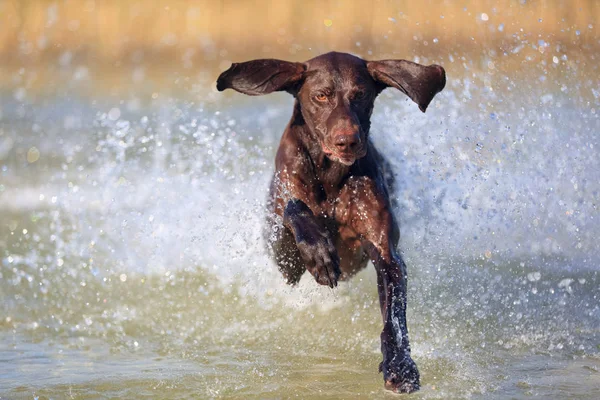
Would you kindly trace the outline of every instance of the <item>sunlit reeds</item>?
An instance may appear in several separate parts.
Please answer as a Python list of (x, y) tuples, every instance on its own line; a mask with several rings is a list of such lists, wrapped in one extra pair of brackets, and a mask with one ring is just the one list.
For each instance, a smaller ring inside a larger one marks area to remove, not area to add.
[(467, 51), (504, 51), (515, 45), (525, 42), (537, 46), (540, 41), (569, 50), (591, 51), (599, 47), (598, 27), (593, 24), (600, 20), (600, 4), (595, 1), (433, 1), (325, 1), (315, 0), (293, 1), (206, 1), (178, 0), (174, 1), (70, 0), (59, 1), (5, 0), (0, 3), (0, 56), (3, 63), (33, 63), (68, 52), (70, 56), (96, 62), (135, 62), (144, 57), (169, 62), (175, 59), (180, 63), (207, 62), (230, 58), (232, 54), (250, 54), (303, 59), (315, 53), (336, 49), (367, 55), (371, 53), (388, 54), (436, 53), (443, 49), (461, 49)]

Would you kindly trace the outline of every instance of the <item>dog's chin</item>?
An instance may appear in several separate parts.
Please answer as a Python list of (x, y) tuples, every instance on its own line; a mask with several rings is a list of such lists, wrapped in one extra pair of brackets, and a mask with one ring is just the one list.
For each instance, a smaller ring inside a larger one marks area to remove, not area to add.
[(353, 155), (341, 155), (333, 153), (326, 153), (327, 157), (331, 160), (335, 162), (337, 162), (346, 166), (350, 166), (354, 164), (357, 159), (360, 158)]
[(356, 160), (356, 158), (354, 157), (348, 157), (330, 156), (333, 160), (338, 162), (346, 166), (350, 166), (353, 165)]

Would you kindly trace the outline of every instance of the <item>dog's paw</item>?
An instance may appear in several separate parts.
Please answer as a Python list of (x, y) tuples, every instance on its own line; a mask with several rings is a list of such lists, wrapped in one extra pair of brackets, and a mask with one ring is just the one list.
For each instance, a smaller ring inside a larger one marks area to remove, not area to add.
[(328, 286), (332, 288), (336, 286), (341, 273), (339, 266), (339, 258), (335, 247), (328, 234), (320, 234), (316, 240), (298, 242), (297, 246), (304, 261), (307, 269), (314, 277), (317, 283)]
[(398, 393), (411, 393), (420, 390), (420, 376), (416, 365), (408, 353), (401, 358), (400, 359), (398, 355), (389, 361), (385, 360), (380, 364), (379, 371), (383, 373), (385, 389)]

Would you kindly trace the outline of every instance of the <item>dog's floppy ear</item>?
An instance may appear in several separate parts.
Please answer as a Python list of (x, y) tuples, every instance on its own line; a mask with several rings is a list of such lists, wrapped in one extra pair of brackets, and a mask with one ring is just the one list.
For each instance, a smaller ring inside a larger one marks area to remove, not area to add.
[(387, 87), (393, 87), (400, 90), (417, 103), (421, 111), (425, 112), (427, 107), (437, 93), (443, 90), (446, 82), (445, 70), (441, 66), (437, 65), (424, 66), (416, 63), (404, 60), (383, 60), (367, 62), (367, 67), (369, 72), (373, 79)]
[(217, 81), (217, 89), (220, 91), (230, 88), (242, 93), (253, 96), (267, 94), (276, 91), (292, 91), (298, 82), (302, 80), (306, 67), (301, 63), (290, 62), (272, 59), (260, 59), (241, 63), (233, 63), (231, 67), (220, 75)]

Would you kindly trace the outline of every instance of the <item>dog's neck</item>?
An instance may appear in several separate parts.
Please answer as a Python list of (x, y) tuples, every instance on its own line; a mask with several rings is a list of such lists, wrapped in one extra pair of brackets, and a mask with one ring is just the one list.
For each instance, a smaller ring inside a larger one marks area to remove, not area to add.
[(318, 134), (312, 130), (306, 122), (302, 114), (300, 104), (296, 100), (293, 114), (289, 125), (297, 134), (298, 138), (303, 145), (315, 168), (315, 175), (322, 185), (329, 196), (333, 191), (337, 191), (356, 167), (360, 160), (355, 161), (353, 165), (348, 166), (336, 161), (331, 160), (324, 152), (320, 143)]

